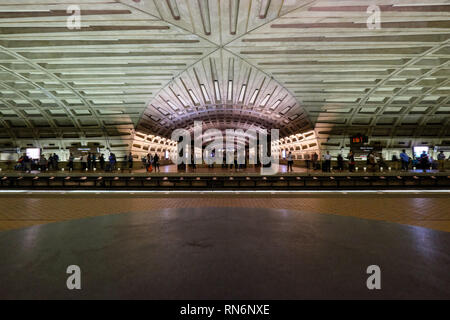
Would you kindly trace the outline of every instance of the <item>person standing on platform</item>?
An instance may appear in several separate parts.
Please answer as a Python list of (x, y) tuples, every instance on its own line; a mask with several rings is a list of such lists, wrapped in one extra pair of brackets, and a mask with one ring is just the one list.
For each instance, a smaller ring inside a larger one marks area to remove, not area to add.
[(88, 159), (88, 155), (87, 154), (83, 154), (80, 160), (81, 160), (82, 169), (84, 172), (87, 168)]
[(95, 153), (93, 153), (91, 158), (92, 162), (92, 169), (96, 169), (96, 164), (97, 158)]
[(290, 151), (287, 157), (287, 171), (289, 172), (293, 172), (293, 157), (291, 152)]
[(355, 170), (355, 164), (356, 164), (354, 155), (353, 151), (350, 151), (348, 155), (347, 154), (347, 158), (349, 162), (349, 172), (354, 172)]
[(344, 169), (344, 159), (341, 153), (340, 152), (337, 158), (337, 167), (339, 171), (343, 171)]
[(101, 154), (99, 158), (99, 161), (101, 170), (104, 170), (105, 168), (105, 159), (104, 154)]
[(146, 172), (149, 172), (149, 169), (152, 165), (152, 161), (153, 161), (152, 157), (150, 153), (148, 153), (146, 159)]
[(69, 171), (73, 171), (74, 165), (74, 157), (72, 153), (70, 153), (68, 161), (68, 167)]
[(437, 158), (439, 165), (439, 171), (443, 172), (444, 170), (445, 172), (445, 156), (444, 151), (441, 150), (437, 157)]
[(391, 162), (392, 160), (392, 165), (394, 170), (397, 171), (398, 169), (398, 159), (396, 154), (393, 154), (392, 157)]
[(109, 157), (109, 167), (111, 172), (113, 172), (115, 169), (116, 165), (116, 161), (117, 161), (114, 153), (111, 153)]
[(46, 171), (47, 165), (47, 160), (43, 154), (40, 155), (39, 163), (40, 171)]
[[(122, 166), (124, 169), (127, 168), (128, 164), (128, 157), (126, 153), (125, 156), (123, 158), (123, 162)], [(116, 159), (117, 161), (117, 158)]]
[(367, 159), (367, 163), (370, 167), (370, 171), (373, 172), (377, 171), (376, 170), (376, 158), (373, 152), (372, 151), (368, 153)]
[(312, 161), (312, 166), (313, 170), (317, 170), (317, 165), (319, 157), (317, 153), (316, 152), (313, 154)]
[(87, 158), (87, 164), (88, 170), (92, 170), (92, 155), (89, 151)]
[(160, 170), (159, 157), (157, 153), (155, 152), (154, 156), (153, 157), (153, 162), (155, 170), (156, 173), (156, 171), (160, 172)]
[(324, 160), (325, 160), (323, 168), (324, 173), (325, 172), (331, 172), (331, 160), (332, 158), (328, 150), (325, 156), (324, 154)]
[(26, 155), (25, 155), (23, 160), (25, 172), (28, 173), (32, 172), (31, 171), (31, 167), (32, 159), (30, 158)]
[(305, 161), (307, 170), (311, 169), (310, 168), (310, 161), (311, 163), (310, 158), (310, 154), (307, 153), (307, 155), (306, 153), (304, 157)]
[(402, 153), (400, 153), (401, 166), (401, 170), (404, 171), (408, 171), (409, 167), (410, 157), (407, 155), (405, 150), (403, 148)]
[(47, 168), (48, 170), (52, 170), (53, 168), (53, 164), (54, 164), (53, 160), (53, 156), (54, 155), (50, 154), (48, 159), (48, 163)]
[(134, 161), (132, 153), (129, 153), (128, 158), (128, 168), (130, 172), (132, 171), (133, 167), (133, 161)]
[(55, 152), (53, 155), (53, 166), (55, 170), (59, 170), (59, 158), (57, 154)]
[(420, 154), (419, 162), (421, 167), (424, 173), (426, 171), (430, 164), (429, 162), (429, 158), (427, 153), (425, 152), (427, 151), (423, 151), (421, 155)]

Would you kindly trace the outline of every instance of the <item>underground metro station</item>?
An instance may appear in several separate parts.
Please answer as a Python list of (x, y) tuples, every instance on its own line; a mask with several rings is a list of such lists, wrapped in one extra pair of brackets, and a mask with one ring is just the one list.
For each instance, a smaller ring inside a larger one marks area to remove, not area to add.
[[(80, 299), (227, 300), (380, 299), (450, 299), (450, 1), (374, 0), (369, 4), (364, 0), (79, 0), (71, 4), (64, 0), (0, 0), (0, 299)], [(203, 310), (192, 307), (181, 311), (194, 316)]]

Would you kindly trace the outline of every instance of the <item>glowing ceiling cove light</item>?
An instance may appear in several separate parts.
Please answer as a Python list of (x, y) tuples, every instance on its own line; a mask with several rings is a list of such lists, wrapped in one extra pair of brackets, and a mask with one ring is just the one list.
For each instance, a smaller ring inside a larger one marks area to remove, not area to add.
[(230, 80), (228, 82), (228, 89), (227, 96), (227, 100), (230, 101), (232, 100), (232, 96), (233, 92), (232, 93), (233, 87), (233, 82), (234, 81)]
[(244, 102), (243, 101), (245, 95), (246, 89), (246, 84), (244, 84), (241, 89), (238, 101), (240, 102)]
[(174, 110), (175, 110), (175, 111), (179, 109), (177, 106), (170, 101), (168, 101), (170, 100), (166, 101), (169, 106)]
[(267, 95), (261, 103), (261, 106), (264, 107), (265, 107), (267, 103), (271, 96), (271, 94), (267, 94)]
[(214, 80), (214, 85), (216, 100), (221, 100), (220, 90), (219, 88), (219, 84), (217, 80)]
[(273, 110), (274, 110), (278, 107), (281, 102), (281, 100), (277, 100), (271, 108)]
[(250, 100), (250, 104), (254, 104), (257, 96), (259, 92), (259, 89), (256, 89), (253, 94)]
[(285, 115), (291, 108), (291, 106), (289, 106), (287, 107), (280, 112), (281, 115)]
[(199, 85), (201, 86), (202, 93), (204, 97), (205, 101), (211, 101), (204, 85), (204, 84)]
[(194, 93), (190, 88), (188, 91), (190, 96), (194, 103), (194, 104), (198, 105), (200, 103), (198, 99)]
[(180, 96), (182, 95), (177, 95), (178, 98), (183, 105), (184, 107), (188, 107), (190, 105)]

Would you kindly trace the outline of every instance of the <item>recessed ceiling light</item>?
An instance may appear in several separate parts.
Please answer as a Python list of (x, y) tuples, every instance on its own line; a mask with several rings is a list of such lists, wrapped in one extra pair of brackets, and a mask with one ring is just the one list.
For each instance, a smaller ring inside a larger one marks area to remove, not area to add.
[(274, 104), (274, 105), (269, 109), (274, 110), (278, 107), (281, 102), (281, 100), (277, 100)]
[(287, 107), (280, 112), (281, 115), (285, 115), (291, 108), (291, 106), (289, 106)]
[(156, 107), (152, 105), (154, 108), (160, 112), (165, 116), (169, 115), (169, 111), (168, 113), (165, 109), (158, 107)]
[(254, 103), (259, 92), (259, 89), (256, 89), (252, 96), (250, 100), (250, 104), (254, 104)]
[(230, 101), (232, 100), (232, 94), (233, 84), (232, 80), (229, 80), (228, 83), (228, 89), (227, 96), (227, 100)]
[(198, 99), (194, 93), (190, 88), (188, 91), (190, 96), (194, 103), (194, 104), (198, 105), (200, 103)]
[(270, 98), (271, 96), (271, 94), (267, 94), (267, 95), (261, 103), (261, 106), (264, 107), (265, 107), (265, 106)]
[(178, 98), (183, 105), (184, 107), (188, 107), (190, 105), (180, 96), (182, 95), (177, 95)]
[(168, 100), (166, 101), (169, 106), (174, 110), (175, 110), (175, 111), (179, 109), (176, 105), (175, 105), (170, 101)]
[(202, 93), (204, 97), (205, 101), (209, 102), (211, 101), (208, 94), (205, 86), (204, 85), (204, 84), (199, 85), (201, 86)]
[(244, 102), (243, 101), (245, 95), (246, 89), (246, 84), (244, 84), (241, 89), (238, 101), (240, 102)]
[(214, 88), (215, 90), (216, 100), (221, 100), (220, 90), (219, 88), (219, 84), (217, 80), (214, 80)]

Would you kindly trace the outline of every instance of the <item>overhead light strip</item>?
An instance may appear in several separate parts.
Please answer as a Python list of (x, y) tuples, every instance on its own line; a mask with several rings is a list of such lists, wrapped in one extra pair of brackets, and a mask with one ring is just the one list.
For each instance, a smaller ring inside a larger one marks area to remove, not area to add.
[(219, 84), (217, 80), (214, 80), (214, 85), (216, 100), (219, 101), (221, 100), (221, 96), (220, 91)]
[(277, 100), (274, 104), (270, 109), (273, 110), (275, 110), (279, 105), (282, 101), (281, 100)]
[(185, 107), (189, 107), (189, 104), (180, 96), (182, 95), (177, 95), (178, 98), (183, 105)]
[(179, 109), (176, 105), (171, 102), (172, 101), (167, 100), (166, 103), (175, 111), (179, 110)]
[(267, 94), (267, 95), (261, 103), (261, 106), (264, 107), (265, 107), (267, 103), (271, 96), (271, 94)]
[(232, 93), (233, 87), (233, 81), (231, 80), (228, 81), (228, 85), (227, 100), (230, 101), (232, 100), (233, 91)]
[(204, 84), (199, 85), (201, 86), (201, 90), (203, 95), (206, 102), (210, 102), (211, 101), (208, 94), (205, 86), (204, 85)]
[(188, 91), (190, 96), (194, 103), (196, 105), (200, 104), (199, 100), (198, 99), (192, 90), (193, 89), (189, 89)]
[(254, 104), (257, 96), (259, 92), (259, 89), (256, 89), (253, 94), (250, 100), (250, 104)]
[(243, 102), (247, 86), (245, 85), (247, 84), (243, 84), (241, 89), (239, 97), (238, 102)]

